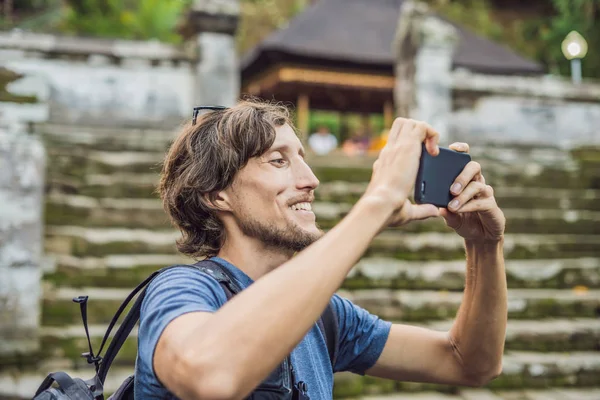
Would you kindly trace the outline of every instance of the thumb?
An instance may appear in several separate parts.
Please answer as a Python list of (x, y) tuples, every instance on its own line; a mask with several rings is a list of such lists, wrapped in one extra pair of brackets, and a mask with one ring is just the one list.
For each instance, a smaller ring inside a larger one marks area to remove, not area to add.
[(440, 215), (440, 211), (436, 206), (429, 204), (422, 204), (418, 205), (414, 204), (411, 204), (410, 220), (421, 220), (433, 217), (436, 217)]
[(439, 214), (444, 218), (447, 225), (449, 227), (453, 229), (457, 229), (460, 226), (461, 222), (461, 216), (457, 214), (453, 213), (449, 211), (445, 208), (440, 208), (439, 210)]

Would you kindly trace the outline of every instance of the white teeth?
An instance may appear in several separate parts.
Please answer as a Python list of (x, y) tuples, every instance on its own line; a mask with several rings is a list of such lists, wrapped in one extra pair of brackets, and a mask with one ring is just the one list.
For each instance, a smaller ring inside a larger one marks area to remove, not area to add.
[(304, 203), (298, 203), (291, 206), (289, 207), (293, 210), (299, 210), (312, 211), (311, 204), (307, 202), (302, 202)]

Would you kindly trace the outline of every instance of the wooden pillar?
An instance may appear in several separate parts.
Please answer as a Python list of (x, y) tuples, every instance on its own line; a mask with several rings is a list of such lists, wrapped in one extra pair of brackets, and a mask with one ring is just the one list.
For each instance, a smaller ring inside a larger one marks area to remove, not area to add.
[(309, 114), (310, 102), (309, 97), (306, 93), (301, 93), (298, 98), (297, 105), (297, 127), (301, 135), (302, 139), (306, 139), (311, 132), (308, 132), (309, 126)]
[(370, 116), (368, 113), (364, 113), (362, 114), (361, 115), (361, 125), (360, 129), (362, 130), (362, 134), (366, 135), (370, 137), (373, 135), (373, 132), (371, 131)]
[(339, 113), (340, 129), (340, 145), (342, 145), (345, 140), (349, 138), (350, 134), (349, 133), (347, 117), (347, 113), (343, 111)]
[(384, 129), (390, 129), (393, 123), (394, 119), (394, 108), (393, 104), (391, 100), (387, 100), (384, 104), (383, 116), (384, 122)]

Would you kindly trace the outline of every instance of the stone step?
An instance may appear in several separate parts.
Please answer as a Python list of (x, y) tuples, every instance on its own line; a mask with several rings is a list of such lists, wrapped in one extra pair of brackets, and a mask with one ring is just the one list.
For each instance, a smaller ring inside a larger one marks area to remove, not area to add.
[[(363, 289), (351, 291), (345, 290), (339, 293), (373, 313), (391, 321), (414, 322), (448, 319), (454, 318), (463, 297), (462, 292), (437, 291), (418, 291), (375, 289)], [(600, 289), (575, 288), (571, 290), (539, 289), (510, 289), (508, 295), (508, 310), (509, 318), (518, 319), (580, 318), (594, 318), (600, 316)]]
[[(519, 162), (499, 160), (480, 160), (487, 182), (495, 186), (512, 186), (579, 189), (595, 188), (600, 190), (600, 161), (593, 159), (573, 160), (554, 165), (544, 165), (537, 161)], [(100, 173), (109, 174), (123, 172), (149, 173), (159, 171), (164, 155), (164, 151), (121, 151), (117, 152), (94, 150), (78, 147), (56, 147), (50, 146), (47, 153), (53, 162), (48, 164), (48, 173), (49, 177), (62, 176), (83, 179), (86, 173)], [(325, 182), (342, 180), (352, 182), (369, 182), (372, 172), (372, 165), (375, 158), (348, 161), (331, 155), (325, 162), (316, 159), (308, 161), (319, 180)]]
[[(531, 400), (594, 399), (599, 390), (597, 377), (600, 372), (600, 353), (546, 353), (509, 352), (503, 358), (503, 373), (484, 389), (467, 389), (448, 386), (405, 382), (398, 382), (346, 373), (335, 374), (334, 398), (356, 397), (377, 394), (400, 395), (404, 398), (429, 399), (427, 395), (444, 396), (439, 392), (452, 393), (464, 393), (462, 399), (499, 400), (497, 399), (518, 400), (527, 399)], [(55, 359), (40, 365), (34, 370), (9, 370), (0, 372), (0, 395), (21, 398), (31, 398), (35, 390), (50, 371), (63, 370), (72, 376), (88, 379), (94, 375), (93, 367), (87, 366), (77, 369), (71, 369), (67, 360)], [(110, 395), (133, 371), (133, 367), (121, 367), (114, 365), (107, 377), (105, 384), (105, 393)], [(533, 397), (548, 393), (555, 397)], [(416, 391), (431, 391), (417, 394)]]
[[(441, 320), (454, 318), (462, 299), (462, 292), (389, 290), (385, 289), (366, 289), (353, 291), (341, 290), (341, 294), (361, 306), (385, 319), (393, 321), (414, 322)], [(596, 318), (600, 313), (600, 290), (580, 288), (571, 290), (533, 289), (510, 289), (508, 308), (510, 318), (519, 319), (586, 318)], [(109, 322), (119, 306), (133, 288), (126, 289), (86, 287), (78, 288), (58, 287), (45, 283), (42, 317), (42, 325), (55, 326), (78, 323), (80, 319), (79, 307), (72, 302), (73, 298), (82, 295), (89, 295), (88, 316), (89, 324), (105, 324)]]
[(50, 147), (47, 149), (48, 159), (53, 160), (47, 164), (47, 174), (50, 179), (56, 176), (65, 177), (81, 181), (84, 181), (87, 174), (139, 173), (158, 173), (160, 170), (160, 165), (164, 157), (164, 152), (152, 151), (128, 151), (112, 152), (96, 150), (91, 150), (79, 147), (63, 148)]
[[(557, 234), (600, 234), (600, 211), (577, 210), (537, 209), (502, 209), (507, 220), (506, 227), (506, 233), (542, 233), (551, 232)], [(332, 228), (346, 215), (351, 205), (343, 203), (315, 203), (313, 207), (317, 216), (317, 223), (324, 229)], [(446, 225), (442, 217), (418, 221), (396, 229), (403, 232), (453, 232)]]
[[(180, 255), (154, 254), (111, 255), (104, 257), (76, 257), (64, 254), (55, 254), (53, 258), (53, 263), (44, 276), (44, 280), (58, 286), (78, 287), (89, 286), (129, 288), (134, 287), (152, 272), (163, 267), (176, 264), (188, 264), (195, 261)], [(441, 261), (403, 261), (384, 258), (373, 258), (365, 257), (353, 268), (344, 283), (345, 289), (369, 289), (373, 288), (435, 290), (462, 290), (464, 286), (465, 260)], [(584, 286), (590, 288), (600, 288), (600, 258), (579, 258), (579, 259), (517, 260), (506, 260), (507, 281), (510, 288), (546, 288), (563, 289)]]
[(45, 221), (47, 225), (74, 225), (90, 227), (150, 228), (159, 229), (167, 229), (171, 227), (168, 215), (164, 212), (160, 199), (130, 198), (97, 198), (85, 196), (60, 194), (52, 193), (47, 198), (45, 205)]
[(165, 151), (176, 135), (176, 130), (166, 130), (142, 128), (99, 127), (45, 123), (39, 130), (41, 136), (47, 148), (71, 149), (75, 147), (87, 150), (114, 151), (118, 152), (127, 151)]
[(104, 197), (123, 198), (158, 199), (158, 195), (155, 192), (159, 177), (158, 172), (148, 173), (117, 172), (112, 174), (100, 174), (90, 173), (82, 177), (77, 177), (55, 174), (47, 176), (47, 192), (51, 194), (70, 194), (100, 198)]
[[(583, 351), (596, 352), (600, 351), (600, 318), (575, 318), (569, 319), (523, 320), (511, 319), (507, 326), (505, 349), (509, 351), (550, 352), (560, 352)], [(429, 322), (426, 326), (434, 330), (447, 331), (451, 328), (453, 320)]]
[[(508, 323), (505, 351), (569, 352), (578, 351), (600, 352), (600, 319), (552, 319), (550, 320), (512, 320)], [(83, 325), (74, 324), (60, 327), (46, 326), (41, 329), (41, 349), (40, 360), (55, 359), (63, 359), (70, 360), (69, 368), (80, 368), (86, 365), (86, 361), (80, 356), (88, 347)], [(137, 328), (132, 331), (114, 364), (123, 366), (134, 365), (137, 348)], [(108, 325), (89, 325), (89, 331), (94, 349), (98, 349)], [(453, 321), (449, 320), (419, 325), (442, 331), (449, 330)], [(113, 336), (118, 327), (115, 326), (112, 332)]]
[[(47, 225), (74, 225), (92, 227), (152, 228), (163, 229), (170, 227), (169, 219), (162, 207), (160, 200), (156, 199), (112, 198), (107, 197), (97, 198), (86, 196), (51, 193), (47, 198), (45, 210), (45, 220)], [(582, 210), (532, 209), (504, 209), (503, 211), (507, 219), (507, 233), (538, 233), (551, 232), (555, 233), (596, 234), (600, 233), (600, 212)], [(319, 225), (325, 229), (332, 228), (345, 216), (352, 207), (350, 203), (314, 202), (313, 207)], [(407, 232), (451, 232), (441, 217), (424, 221), (416, 221), (398, 229)]]
[[(572, 210), (589, 210), (600, 211), (600, 190), (588, 189), (567, 189), (509, 186), (495, 186), (495, 197), (501, 208), (536, 209), (559, 209), (567, 211)], [(364, 182), (355, 183), (343, 181), (322, 182), (315, 192), (315, 199), (322, 202), (345, 203), (354, 204), (366, 190), (368, 183)]]
[[(344, 287), (350, 289), (365, 289), (378, 288), (401, 289), (437, 290), (463, 290), (465, 280), (465, 260), (439, 261), (403, 261), (386, 258), (378, 258), (364, 257), (352, 270), (345, 281)], [(583, 286), (594, 288), (600, 287), (600, 258), (579, 258), (577, 259), (532, 259), (528, 260), (512, 259), (506, 260), (505, 265), (507, 276), (507, 281), (510, 288), (532, 288), (559, 289)]]
[[(136, 173), (117, 171), (111, 174), (98, 174), (90, 171), (86, 176), (75, 177), (71, 174), (63, 174), (53, 173), (48, 176), (48, 188), (52, 192), (78, 194), (83, 196), (102, 197), (158, 198), (154, 191), (159, 179), (158, 171)], [(515, 182), (504, 185), (490, 182), (495, 188), (495, 195), (500, 206), (504, 208), (512, 208), (557, 209), (570, 210), (575, 209), (600, 211), (600, 190), (581, 188), (562, 189), (553, 187), (548, 188), (532, 186), (515, 186)], [(333, 202), (354, 204), (366, 190), (368, 180), (356, 182), (342, 180), (322, 181), (315, 193), (316, 200)]]
[(600, 399), (600, 389), (591, 388), (585, 389), (559, 388), (554, 388), (550, 389), (517, 390), (513, 391), (494, 391), (487, 389), (461, 389), (457, 393), (451, 394), (432, 391), (425, 392), (393, 394), (371, 395), (361, 396), (352, 398), (359, 400), (461, 400), (596, 400)]
[[(101, 257), (113, 254), (176, 254), (175, 240), (181, 235), (175, 230), (157, 230), (105, 228), (87, 228), (75, 226), (46, 226), (45, 251), (51, 254), (68, 254), (79, 257)], [(370, 257), (379, 256), (408, 260), (437, 260), (464, 259), (464, 240), (454, 233), (437, 233), (433, 232), (408, 234), (401, 231), (389, 230), (381, 233), (374, 239), (365, 255)], [(507, 259), (541, 259), (593, 257), (600, 256), (600, 235), (507, 234), (505, 238), (505, 255)]]
[[(508, 396), (503, 398), (518, 400), (528, 397), (519, 397), (522, 390), (542, 389), (546, 391), (562, 391), (567, 388), (577, 388), (573, 395), (581, 393), (596, 393), (600, 382), (597, 378), (600, 373), (600, 352), (546, 353), (539, 353), (508, 351), (503, 358), (503, 373), (485, 387), (499, 393), (495, 396)], [(353, 397), (377, 394), (390, 394), (401, 392), (402, 396), (408, 392), (431, 391), (453, 394), (460, 393), (464, 390), (470, 397), (462, 397), (466, 399), (498, 400), (493, 394), (481, 389), (467, 389), (444, 385), (404, 382), (398, 382), (346, 373), (336, 374), (334, 393), (335, 398)], [(520, 391), (516, 396), (512, 397), (515, 392), (506, 392), (507, 389)], [(483, 395), (489, 393), (489, 397), (474, 397)], [(423, 399), (429, 398), (423, 393)]]
[[(365, 255), (369, 257), (383, 257), (406, 260), (439, 260), (464, 259), (463, 239), (454, 233), (439, 233), (433, 232), (409, 234), (399, 231), (388, 230), (381, 233), (373, 240)], [(505, 239), (504, 252), (506, 259), (547, 259), (593, 257), (600, 255), (600, 235), (528, 234), (506, 234)]]

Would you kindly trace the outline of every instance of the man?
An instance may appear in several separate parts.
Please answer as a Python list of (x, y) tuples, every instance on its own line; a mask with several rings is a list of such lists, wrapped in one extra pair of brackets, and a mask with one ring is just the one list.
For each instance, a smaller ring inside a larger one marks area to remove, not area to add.
[(316, 132), (309, 136), (308, 143), (312, 151), (317, 155), (327, 155), (332, 151), (336, 149), (338, 144), (337, 139), (329, 130), (326, 126), (320, 126)]
[[(319, 182), (304, 160), (304, 150), (293, 129), (285, 107), (254, 102), (242, 102), (234, 107), (205, 114), (196, 124), (187, 125), (171, 147), (164, 163), (159, 190), (168, 214), (184, 236), (178, 243), (179, 251), (194, 257), (211, 257), (235, 276), (237, 283), (245, 289), (229, 301), (215, 279), (195, 269), (183, 267), (169, 270), (151, 284), (142, 308), (136, 376), (136, 398), (245, 399), (290, 354), (295, 380), (307, 383), (307, 393), (311, 400), (331, 399), (334, 372), (346, 370), (389, 379), (480, 386), (500, 374), (507, 315), (507, 293), (502, 250), (505, 219), (483, 177), (480, 166), (473, 161), (466, 166), (451, 189), (455, 195), (449, 209), (413, 204), (407, 199), (416, 178), (422, 141), (431, 155), (438, 154), (438, 133), (425, 123), (398, 117), (391, 128), (388, 141), (375, 163), (368, 189), (346, 217), (325, 235), (317, 228), (311, 206)], [(386, 322), (334, 294), (377, 233), (387, 226), (397, 226), (440, 215), (465, 240), (467, 277), (464, 298), (452, 329), (445, 333)], [(332, 305), (339, 323), (338, 357), (332, 369), (323, 336), (315, 323), (328, 304)], [(458, 143), (450, 146), (458, 151), (468, 151), (468, 145)]]

